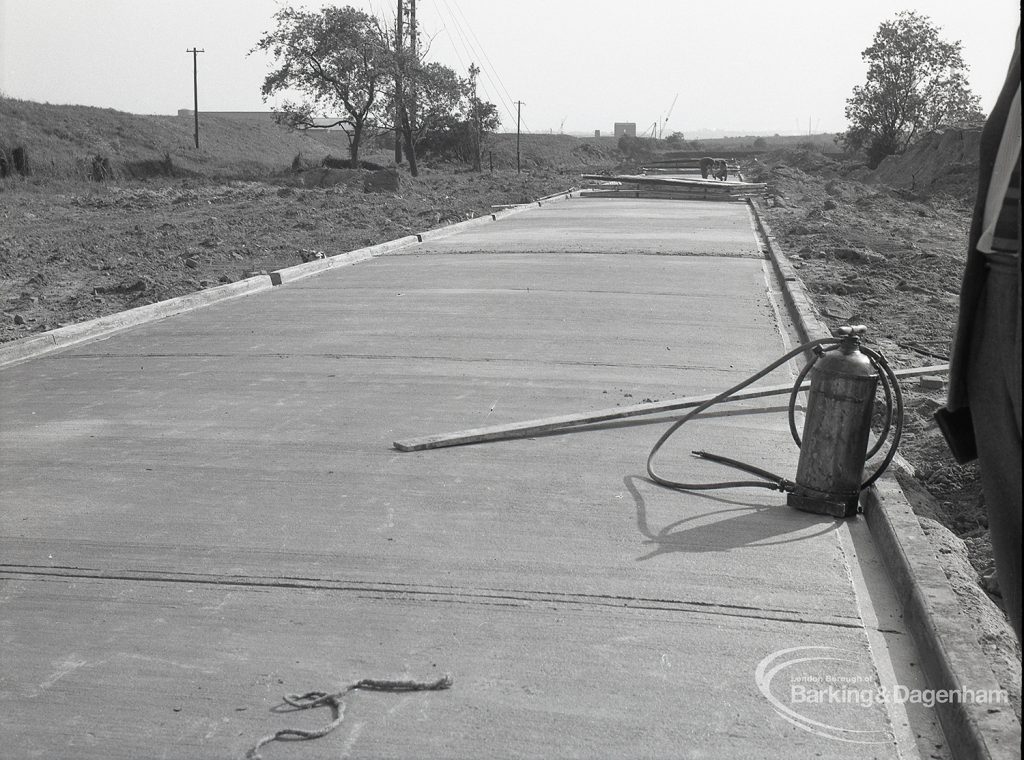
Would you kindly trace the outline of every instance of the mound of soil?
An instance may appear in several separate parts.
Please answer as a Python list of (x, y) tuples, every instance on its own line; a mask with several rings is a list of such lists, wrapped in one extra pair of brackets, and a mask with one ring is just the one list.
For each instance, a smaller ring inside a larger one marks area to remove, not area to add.
[(884, 159), (876, 170), (865, 177), (867, 181), (881, 183), (915, 193), (930, 196), (941, 194), (967, 198), (973, 198), (977, 176), (977, 158), (980, 144), (981, 126), (970, 129), (947, 128), (926, 134), (903, 155)]

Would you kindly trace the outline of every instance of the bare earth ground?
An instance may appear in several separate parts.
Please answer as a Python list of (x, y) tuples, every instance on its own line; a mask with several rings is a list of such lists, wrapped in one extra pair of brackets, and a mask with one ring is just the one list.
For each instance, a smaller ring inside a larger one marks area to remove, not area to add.
[[(867, 344), (880, 351), (895, 368), (946, 364), (958, 310), (958, 300), (973, 200), (973, 171), (955, 172), (933, 183), (929, 193), (880, 184), (860, 169), (844, 166), (815, 152), (798, 151), (770, 155), (746, 169), (747, 179), (769, 182), (769, 194), (762, 206), (773, 231), (807, 287), (825, 323), (833, 329), (844, 324), (865, 324), (868, 328)], [(1001, 604), (977, 463), (960, 465), (953, 459), (931, 416), (945, 401), (946, 387), (928, 388), (916, 379), (901, 384), (906, 404), (901, 452), (910, 467), (895, 472), (936, 551), (965, 613), (977, 623), (979, 640), (990, 658), (1001, 685), (1008, 690), (1019, 721), (1020, 715), (1021, 648), (1002, 617), (988, 601)], [(914, 185), (912, 175), (903, 185)]]
[(565, 188), (565, 178), (556, 174), (497, 176), (426, 171), (415, 180), (403, 175), (398, 193), (363, 193), (362, 179), (345, 184), (345, 171), (337, 172), (340, 183), (329, 187), (297, 187), (299, 175), (285, 174), (275, 181), (238, 181), (219, 183), (200, 178), (102, 184), (88, 182), (0, 183), (0, 293), (0, 340), (6, 341), (67, 324), (166, 299), (266, 271), (299, 264), (319, 253), (333, 255), (492, 212), (491, 205), (527, 202)]
[[(523, 203), (579, 184), (580, 169), (534, 168), (528, 173), (477, 174), (449, 169), (426, 170), (415, 180), (402, 173), (399, 192), (365, 194), (360, 181), (307, 189), (293, 172), (260, 181), (226, 181), (200, 177), (100, 183), (68, 179), (0, 181), (0, 341), (8, 341), (53, 328), (161, 300), (301, 262), (322, 253), (332, 255), (491, 212), (494, 204)], [(746, 179), (769, 182), (769, 195), (761, 205), (781, 245), (792, 258), (828, 325), (866, 323), (871, 344), (897, 368), (945, 363), (953, 329), (972, 198), (969, 172), (947, 177), (926, 195), (873, 182), (862, 167), (844, 166), (813, 150), (770, 153), (744, 169)], [(912, 467), (898, 476), (939, 551), (962, 605), (978, 623), (980, 639), (1020, 718), (1020, 648), (988, 600), (999, 602), (977, 465), (956, 465), (930, 417), (943, 402), (945, 389), (924, 389), (916, 379), (903, 385), (908, 407), (901, 453)]]
[[(825, 322), (833, 329), (844, 324), (865, 324), (868, 328), (867, 343), (883, 353), (895, 368), (946, 364), (958, 309), (958, 297), (973, 199), (938, 193), (928, 198), (844, 177), (843, 166), (816, 153), (790, 154), (788, 164), (766, 162), (750, 174), (769, 178), (771, 192), (765, 205), (770, 225), (808, 288)], [(907, 406), (901, 453), (916, 467), (918, 479), (937, 501), (932, 515), (969, 543), (979, 573), (988, 574), (992, 560), (984, 548), (987, 525), (976, 464), (960, 466), (952, 459), (932, 420), (932, 413), (945, 402), (945, 387), (928, 390), (917, 380), (903, 383)]]

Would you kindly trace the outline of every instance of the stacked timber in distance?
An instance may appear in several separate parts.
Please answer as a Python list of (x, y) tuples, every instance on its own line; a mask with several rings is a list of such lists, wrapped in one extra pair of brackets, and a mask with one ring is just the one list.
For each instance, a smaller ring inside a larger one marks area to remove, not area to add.
[(661, 198), (687, 200), (740, 200), (752, 195), (763, 195), (767, 189), (767, 184), (736, 181), (722, 181), (677, 175), (606, 175), (584, 174), (581, 179), (595, 184), (581, 191), (581, 197)]
[[(682, 175), (693, 172), (699, 172), (702, 159), (692, 158), (683, 158), (681, 159), (671, 159), (652, 161), (646, 163), (639, 168), (643, 175), (659, 174)], [(728, 159), (721, 159), (726, 161), (727, 170), (731, 176), (738, 175), (740, 168), (736, 161)]]

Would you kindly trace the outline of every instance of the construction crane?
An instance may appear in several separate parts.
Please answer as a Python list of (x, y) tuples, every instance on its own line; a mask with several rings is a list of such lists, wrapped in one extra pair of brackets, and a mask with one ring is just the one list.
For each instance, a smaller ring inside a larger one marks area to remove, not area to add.
[(661, 126), (657, 136), (659, 140), (662, 139), (665, 128), (673, 110), (676, 103), (678, 99), (678, 92), (674, 98), (661, 124)]

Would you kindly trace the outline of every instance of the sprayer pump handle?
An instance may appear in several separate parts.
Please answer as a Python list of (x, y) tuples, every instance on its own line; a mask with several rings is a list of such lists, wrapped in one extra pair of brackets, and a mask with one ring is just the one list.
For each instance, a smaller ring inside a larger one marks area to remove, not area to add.
[(839, 327), (837, 331), (841, 337), (860, 336), (866, 334), (867, 329), (865, 325), (849, 325)]

